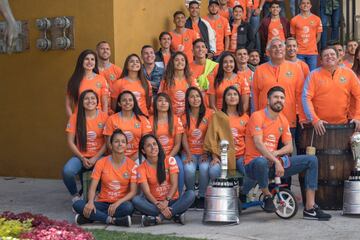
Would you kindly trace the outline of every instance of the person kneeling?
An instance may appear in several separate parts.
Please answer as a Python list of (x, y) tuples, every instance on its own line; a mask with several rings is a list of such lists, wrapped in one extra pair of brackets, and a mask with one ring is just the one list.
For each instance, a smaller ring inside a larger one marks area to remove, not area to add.
[[(288, 120), (281, 112), (284, 106), (285, 100), (285, 90), (279, 86), (274, 86), (267, 92), (268, 103), (266, 108), (253, 113), (248, 123), (246, 133), (245, 173), (247, 177), (257, 181), (261, 190), (264, 195), (264, 210), (267, 212), (275, 212), (276, 208), (273, 202), (273, 199), (268, 187), (269, 172), (275, 172), (276, 176), (281, 177), (289, 177), (299, 173), (305, 171), (306, 204), (303, 213), (304, 219), (329, 220), (332, 216), (323, 212), (315, 203), (315, 193), (317, 186), (318, 161), (316, 156), (304, 155), (298, 155), (290, 158), (290, 164), (284, 164), (285, 170), (279, 157), (292, 153), (293, 149), (291, 133), (290, 133)], [(281, 149), (277, 149), (280, 136), (284, 145)]]
[(148, 226), (162, 223), (164, 219), (173, 220), (182, 224), (185, 224), (185, 211), (191, 206), (195, 199), (195, 193), (191, 190), (187, 190), (183, 195), (179, 197), (178, 186), (178, 174), (179, 170), (174, 157), (166, 157), (161, 145), (157, 138), (153, 134), (148, 134), (143, 136), (139, 144), (139, 160), (143, 156), (145, 157), (145, 161), (138, 167), (138, 183), (140, 184), (143, 194), (135, 197), (132, 201), (136, 209), (140, 211), (143, 215), (141, 219), (142, 226)]
[[(92, 180), (90, 186), (87, 203), (83, 200), (76, 201), (73, 205), (74, 210), (78, 213), (75, 217), (75, 222), (79, 225), (96, 221), (107, 224), (112, 224), (120, 226), (131, 226), (131, 215), (134, 209), (133, 204), (129, 201), (136, 195), (137, 187), (137, 166), (135, 162), (129, 158), (125, 156), (125, 151), (127, 144), (127, 139), (125, 134), (120, 129), (116, 129), (111, 136), (110, 139), (112, 154), (101, 159), (96, 164), (92, 176)], [(101, 189), (96, 202), (95, 199), (96, 189), (100, 180), (101, 182)]]

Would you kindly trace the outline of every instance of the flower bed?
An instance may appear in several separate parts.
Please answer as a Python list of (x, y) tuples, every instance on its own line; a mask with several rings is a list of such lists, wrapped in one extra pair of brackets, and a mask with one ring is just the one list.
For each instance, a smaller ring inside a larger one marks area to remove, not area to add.
[(15, 214), (11, 212), (5, 212), (0, 215), (0, 239), (6, 239), (13, 240), (20, 239), (43, 240), (51, 239), (52, 240), (95, 240), (92, 234), (66, 221), (58, 221), (52, 220), (42, 215), (34, 215), (30, 213), (25, 213)]

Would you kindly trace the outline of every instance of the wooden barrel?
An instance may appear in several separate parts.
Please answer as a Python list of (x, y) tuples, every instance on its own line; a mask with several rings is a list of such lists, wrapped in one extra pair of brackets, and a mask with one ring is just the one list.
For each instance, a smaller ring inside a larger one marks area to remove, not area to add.
[[(306, 154), (306, 147), (311, 145), (312, 134), (313, 136), (313, 145), (316, 149), (316, 155), (318, 159), (318, 189), (316, 193), (315, 201), (322, 209), (329, 210), (341, 210), (343, 207), (343, 200), (344, 180), (347, 180), (353, 168), (354, 164), (350, 143), (350, 138), (354, 131), (354, 124), (343, 124), (337, 125), (325, 124), (326, 132), (324, 136), (319, 136), (313, 133), (313, 127), (307, 124), (301, 132), (298, 154)], [(303, 202), (305, 205), (306, 201), (304, 187), (304, 173), (299, 175), (299, 180), (301, 188)]]

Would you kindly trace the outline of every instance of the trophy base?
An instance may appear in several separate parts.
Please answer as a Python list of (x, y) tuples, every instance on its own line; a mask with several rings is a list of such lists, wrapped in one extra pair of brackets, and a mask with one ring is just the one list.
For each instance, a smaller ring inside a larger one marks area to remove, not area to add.
[(360, 214), (360, 181), (356, 181), (352, 180), (353, 181), (345, 181), (344, 184), (343, 207), (343, 214)]

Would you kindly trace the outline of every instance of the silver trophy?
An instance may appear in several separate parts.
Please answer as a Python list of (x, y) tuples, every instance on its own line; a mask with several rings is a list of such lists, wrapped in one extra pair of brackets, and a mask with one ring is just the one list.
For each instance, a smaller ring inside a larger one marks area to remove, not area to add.
[(234, 223), (239, 224), (239, 202), (237, 190), (238, 186), (233, 178), (229, 177), (228, 172), (228, 156), (229, 142), (226, 140), (221, 140), (220, 143), (221, 172), (221, 176), (215, 180), (211, 182), (207, 188), (205, 198), (205, 205), (203, 219), (203, 223)]
[(343, 206), (343, 214), (360, 214), (360, 132), (355, 132), (351, 137), (350, 142), (353, 156), (355, 164), (354, 165), (354, 170), (352, 170), (348, 180), (344, 182)]

